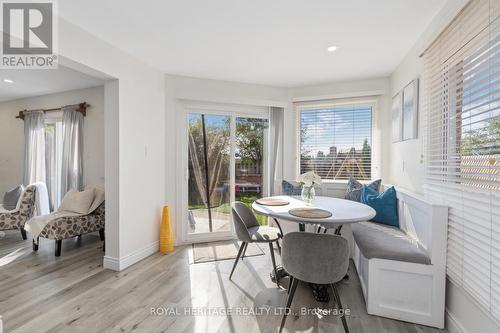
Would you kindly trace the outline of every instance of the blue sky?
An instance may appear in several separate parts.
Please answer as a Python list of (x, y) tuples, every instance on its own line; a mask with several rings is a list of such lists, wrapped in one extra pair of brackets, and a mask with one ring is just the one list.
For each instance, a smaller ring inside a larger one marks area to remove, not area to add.
[[(206, 114), (205, 117), (205, 122), (206, 126), (213, 126), (211, 127), (220, 126), (226, 126), (226, 121), (231, 117), (224, 115), (218, 115)], [(195, 113), (190, 113), (189, 116), (189, 122), (194, 122), (198, 120), (201, 120), (201, 114)]]
[(371, 133), (372, 113), (371, 106), (358, 106), (343, 106), (327, 108), (306, 109), (302, 109), (300, 118), (301, 128), (306, 131), (305, 140), (301, 150), (310, 151), (315, 157), (319, 149), (328, 155), (331, 146), (336, 146), (339, 151), (345, 151), (353, 147), (360, 150), (364, 140), (368, 138), (368, 142), (371, 146)]

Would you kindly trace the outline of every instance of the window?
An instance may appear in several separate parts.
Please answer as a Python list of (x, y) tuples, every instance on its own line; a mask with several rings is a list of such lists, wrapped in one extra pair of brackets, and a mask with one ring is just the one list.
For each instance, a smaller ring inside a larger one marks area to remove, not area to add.
[(44, 121), (45, 139), (45, 155), (46, 181), (51, 211), (55, 210), (59, 207), (61, 200), (61, 196), (62, 158), (63, 142), (62, 119), (60, 113), (55, 116), (53, 115), (46, 117)]
[(499, 72), (500, 56), (499, 1), (473, 0), (457, 17), (424, 54), (424, 103), (426, 118), (427, 194), (449, 206), (447, 272), (449, 278), (464, 289), (496, 319), (500, 321), (500, 77)]
[(368, 104), (351, 104), (347, 105), (333, 104), (328, 106), (316, 107), (298, 106), (299, 114), (300, 170), (301, 174), (310, 171), (314, 171), (325, 180), (346, 180), (352, 177), (362, 180), (371, 180), (372, 172), (372, 114), (373, 106)]

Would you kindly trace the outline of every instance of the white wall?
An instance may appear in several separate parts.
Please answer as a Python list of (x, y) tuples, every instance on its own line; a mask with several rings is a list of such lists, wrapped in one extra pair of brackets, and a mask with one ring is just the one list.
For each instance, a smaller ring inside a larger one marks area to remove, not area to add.
[(104, 184), (104, 86), (82, 89), (4, 102), (0, 103), (0, 194), (22, 182), (24, 145), (24, 136), (23, 121), (15, 118), (20, 110), (43, 109), (56, 108), (64, 105), (77, 104), (84, 101), (91, 105), (84, 120), (84, 155), (83, 176), (85, 185)]
[(105, 181), (106, 193), (106, 254), (104, 260), (104, 267), (120, 270), (153, 253), (158, 251), (159, 227), (161, 208), (165, 201), (165, 103), (164, 74), (123, 52), (70, 23), (59, 18), (59, 59), (62, 64), (88, 74), (102, 77), (106, 79), (104, 94), (105, 112)]
[(22, 182), (24, 138), (23, 121), (14, 118), (16, 114), (20, 109), (7, 107), (6, 103), (0, 103), (0, 202), (3, 198), (3, 194), (9, 189)]
[[(167, 94), (167, 101), (171, 102), (176, 99), (181, 99), (205, 101), (231, 104), (269, 106), (284, 106), (287, 101), (287, 89), (262, 85), (233, 82), (169, 75), (165, 75)], [(167, 106), (167, 113), (169, 109)]]
[[(397, 185), (419, 194), (423, 193), (423, 186), (425, 174), (423, 138), (424, 134), (423, 128), (422, 95), (422, 83), (419, 86), (419, 105), (420, 111), (418, 117), (418, 135), (417, 139), (403, 141), (396, 143), (392, 143), (392, 121), (391, 117), (387, 117), (384, 126), (387, 130), (388, 135), (386, 139), (388, 150), (388, 154), (385, 159), (387, 168), (386, 179), (388, 183)], [(413, 79), (420, 78), (423, 68), (423, 64), (422, 60), (418, 55), (417, 47), (415, 45), (390, 77), (390, 94), (391, 98), (404, 88)], [(390, 103), (387, 112), (390, 116)]]
[(289, 89), (289, 97), (293, 101), (322, 100), (336, 98), (347, 98), (363, 96), (375, 96), (382, 95), (386, 92), (387, 86), (387, 78), (374, 78), (376, 79), (359, 80), (343, 82), (336, 82), (319, 85), (299, 87)]
[[(387, 181), (415, 192), (422, 193), (425, 176), (425, 161), (422, 161), (421, 156), (424, 152), (423, 139), (424, 131), (421, 125), (423, 116), (422, 103), (420, 106), (418, 139), (396, 143), (388, 142), (388, 155), (383, 157), (387, 164)], [(447, 317), (446, 325), (450, 333), (472, 333), (479, 332), (486, 333), (500, 332), (500, 325), (491, 318), (470, 296), (463, 288), (447, 281), (446, 299)], [(421, 77), (423, 69), (423, 63), (419, 55), (431, 41), (435, 39), (447, 25), (466, 4), (469, 0), (457, 0), (448, 2), (426, 30), (395, 71), (390, 78), (390, 85), (391, 97), (399, 91), (414, 78)], [(390, 136), (391, 122), (392, 118), (388, 117), (385, 126)], [(422, 98), (422, 90), (420, 90), (420, 101)], [(390, 103), (387, 110), (390, 114)]]

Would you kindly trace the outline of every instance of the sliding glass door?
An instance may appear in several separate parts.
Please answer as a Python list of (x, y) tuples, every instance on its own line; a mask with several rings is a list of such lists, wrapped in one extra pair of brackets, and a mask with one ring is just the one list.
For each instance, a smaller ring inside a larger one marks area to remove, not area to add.
[[(186, 223), (184, 227), (184, 237), (187, 241), (192, 240), (214, 240), (232, 237), (233, 231), (230, 209), (230, 203), (236, 199), (250, 205), (256, 199), (266, 194), (268, 185), (267, 176), (267, 144), (268, 120), (266, 115), (261, 117), (240, 115), (235, 112), (214, 112), (188, 112), (187, 117), (187, 174), (185, 188), (187, 202)], [(266, 223), (265, 219), (261, 218), (261, 223)]]
[(229, 205), (231, 197), (231, 117), (222, 115), (198, 114), (189, 114), (188, 127), (188, 165), (189, 169), (188, 190), (188, 213), (189, 233), (217, 233), (231, 231), (229, 215)]

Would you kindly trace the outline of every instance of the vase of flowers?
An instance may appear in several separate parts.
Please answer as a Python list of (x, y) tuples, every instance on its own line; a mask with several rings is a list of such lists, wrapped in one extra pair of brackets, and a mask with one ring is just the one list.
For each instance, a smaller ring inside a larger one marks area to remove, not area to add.
[(314, 185), (321, 185), (322, 183), (321, 177), (314, 172), (310, 171), (299, 176), (297, 180), (302, 186), (301, 196), (303, 201), (310, 205), (311, 205), (313, 200), (315, 196), (315, 190)]

